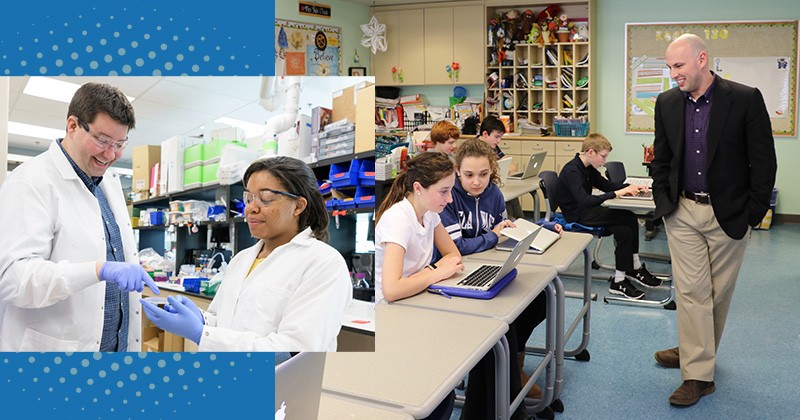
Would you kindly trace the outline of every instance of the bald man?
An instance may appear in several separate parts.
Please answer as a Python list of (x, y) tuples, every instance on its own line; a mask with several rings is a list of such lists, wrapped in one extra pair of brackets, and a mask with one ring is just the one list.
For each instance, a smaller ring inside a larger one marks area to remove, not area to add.
[(672, 260), (677, 307), (678, 347), (655, 352), (656, 361), (666, 368), (680, 368), (683, 382), (669, 398), (671, 405), (692, 406), (702, 397), (715, 391), (714, 376), (715, 360), (731, 300), (751, 229), (761, 221), (769, 206), (777, 168), (771, 125), (762, 95), (758, 89), (723, 79), (709, 70), (709, 57), (705, 43), (697, 35), (685, 34), (671, 42), (666, 51), (666, 63), (677, 86), (657, 96), (655, 112), (655, 157), (651, 165), (656, 218), (663, 216)]

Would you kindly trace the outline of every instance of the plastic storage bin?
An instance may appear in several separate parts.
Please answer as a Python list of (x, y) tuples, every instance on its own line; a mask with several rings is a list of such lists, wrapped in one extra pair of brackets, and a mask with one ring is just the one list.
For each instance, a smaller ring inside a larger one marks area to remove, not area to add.
[(343, 209), (350, 209), (355, 208), (357, 204), (355, 198), (346, 198), (344, 199), (340, 199), (339, 202), (338, 208)]
[(359, 171), (361, 164), (361, 160), (355, 159), (348, 163), (344, 163), (332, 164), (330, 169), (329, 176), (333, 188), (338, 188), (358, 186), (359, 184)]
[(201, 164), (204, 160), (204, 149), (205, 145), (203, 143), (187, 147), (184, 152), (184, 167), (196, 164)]
[(365, 186), (375, 186), (375, 162), (372, 160), (364, 160), (361, 164), (359, 171), (359, 184)]
[(198, 187), (202, 186), (203, 180), (203, 166), (198, 163), (194, 163), (185, 167), (184, 172), (184, 188), (189, 189)]
[(374, 188), (372, 187), (358, 186), (356, 190), (355, 196), (356, 206), (360, 208), (365, 207), (375, 207), (375, 195)]
[(325, 202), (326, 209), (331, 210), (335, 210), (338, 206), (339, 200), (335, 198), (331, 198), (333, 199), (327, 200)]
[(589, 122), (567, 121), (563, 121), (555, 120), (554, 125), (555, 135), (562, 137), (584, 137), (588, 134), (589, 126)]
[(203, 186), (219, 183), (218, 174), (219, 162), (215, 163), (209, 164), (204, 164), (202, 167), (202, 180)]

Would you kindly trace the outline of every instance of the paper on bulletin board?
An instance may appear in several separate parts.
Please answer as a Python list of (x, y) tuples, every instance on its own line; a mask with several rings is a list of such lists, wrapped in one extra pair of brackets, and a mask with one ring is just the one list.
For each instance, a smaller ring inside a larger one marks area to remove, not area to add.
[(786, 57), (716, 57), (713, 63), (713, 68), (715, 72), (725, 79), (734, 80), (749, 86), (758, 86), (764, 98), (770, 118), (777, 119), (787, 118), (789, 103), (790, 81), (789, 66), (790, 58)]
[(337, 27), (277, 19), (275, 19), (275, 75), (339, 76), (341, 72), (340, 64), (341, 58), (341, 28)]

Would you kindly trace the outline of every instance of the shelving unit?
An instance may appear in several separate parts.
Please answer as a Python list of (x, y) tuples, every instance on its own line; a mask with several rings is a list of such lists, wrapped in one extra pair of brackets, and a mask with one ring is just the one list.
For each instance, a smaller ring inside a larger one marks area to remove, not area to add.
[[(491, 54), (495, 47), (487, 44), (485, 48), (485, 99), (484, 114), (492, 113), (509, 117), (515, 131), (519, 132), (519, 122), (524, 120), (535, 124), (548, 126), (551, 135), (555, 135), (554, 119), (558, 117), (573, 118), (586, 118), (590, 126), (594, 126), (591, 112), (594, 108), (591, 84), (594, 77), (591, 67), (593, 33), (587, 41), (547, 43), (543, 45), (536, 43), (516, 43), (508, 47), (506, 60), (501, 61)], [(550, 3), (544, 2), (487, 1), (486, 20), (513, 9), (521, 12), (527, 9), (533, 10), (535, 15)], [(567, 1), (557, 3), (570, 18), (588, 18), (591, 31), (595, 0)], [(525, 133), (536, 138), (541, 133)]]

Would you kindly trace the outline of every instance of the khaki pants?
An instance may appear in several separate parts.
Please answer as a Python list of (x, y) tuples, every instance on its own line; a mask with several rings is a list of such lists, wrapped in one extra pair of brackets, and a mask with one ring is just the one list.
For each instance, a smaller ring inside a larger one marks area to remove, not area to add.
[(671, 256), (676, 294), (678, 329), (678, 338), (682, 379), (689, 380), (713, 381), (716, 354), (723, 331), (727, 315), (749, 236), (749, 231), (740, 241), (729, 238), (717, 222), (711, 204), (700, 204), (681, 196), (677, 207), (664, 221)]

